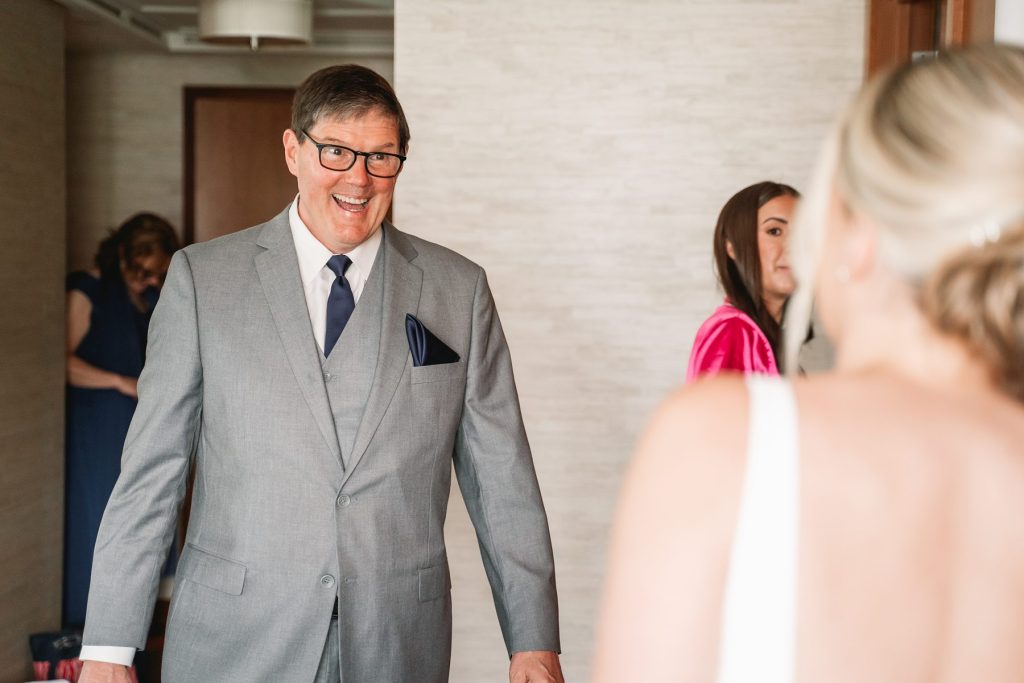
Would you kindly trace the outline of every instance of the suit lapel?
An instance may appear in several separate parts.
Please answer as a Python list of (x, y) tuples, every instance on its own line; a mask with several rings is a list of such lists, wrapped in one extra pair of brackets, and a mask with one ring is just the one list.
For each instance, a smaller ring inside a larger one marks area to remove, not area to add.
[(381, 251), (384, 281), (380, 347), (373, 385), (356, 436), (351, 456), (345, 459), (348, 464), (342, 486), (364, 454), (385, 413), (393, 398), (406, 366), (411, 359), (405, 329), (405, 315), (417, 312), (423, 279), (423, 271), (411, 263), (417, 253), (407, 237), (386, 221)]
[(317, 347), (314, 339), (298, 267), (298, 262), (291, 234), (286, 210), (264, 226), (257, 243), (267, 250), (254, 257), (256, 270), (293, 373), (327, 445), (334, 456), (337, 467), (341, 469), (341, 454), (336, 430), (324, 382)]

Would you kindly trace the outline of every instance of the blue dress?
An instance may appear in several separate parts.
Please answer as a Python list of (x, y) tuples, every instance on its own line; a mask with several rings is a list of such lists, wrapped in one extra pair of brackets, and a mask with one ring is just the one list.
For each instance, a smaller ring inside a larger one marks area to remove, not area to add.
[[(119, 474), (122, 449), (137, 401), (113, 389), (82, 388), (68, 385), (66, 389), (66, 448), (64, 588), (64, 624), (73, 627), (84, 623), (94, 547), (103, 512)], [(80, 291), (91, 301), (92, 309), (89, 329), (73, 354), (95, 367), (137, 379), (143, 366), (150, 314), (138, 310), (132, 303), (120, 277), (100, 279), (86, 272), (75, 272), (68, 276), (66, 289)]]

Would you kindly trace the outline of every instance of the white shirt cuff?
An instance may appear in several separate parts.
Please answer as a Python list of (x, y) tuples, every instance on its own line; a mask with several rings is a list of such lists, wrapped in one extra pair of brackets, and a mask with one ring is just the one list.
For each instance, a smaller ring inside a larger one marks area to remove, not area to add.
[(114, 646), (91, 646), (83, 645), (79, 657), (82, 660), (90, 660), (118, 664), (126, 666), (132, 665), (136, 649), (132, 647)]

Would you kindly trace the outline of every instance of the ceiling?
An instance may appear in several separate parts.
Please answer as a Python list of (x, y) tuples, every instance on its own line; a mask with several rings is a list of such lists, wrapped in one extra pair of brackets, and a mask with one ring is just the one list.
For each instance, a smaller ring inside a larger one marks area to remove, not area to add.
[[(250, 47), (210, 45), (200, 41), (198, 35), (198, 11), (200, 0), (56, 0), (69, 9), (67, 28), (67, 47), (70, 52), (91, 51), (147, 50), (195, 53), (229, 53), (251, 52)], [(394, 0), (314, 0), (313, 42), (310, 46), (292, 47), (260, 46), (258, 52), (281, 54), (321, 54), (387, 56), (393, 55), (393, 36)]]

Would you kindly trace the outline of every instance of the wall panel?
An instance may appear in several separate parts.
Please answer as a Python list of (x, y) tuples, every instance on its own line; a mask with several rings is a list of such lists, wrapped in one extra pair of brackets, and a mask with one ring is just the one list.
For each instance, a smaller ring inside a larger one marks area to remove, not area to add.
[(64, 13), (60, 7), (48, 0), (7, 0), (0, 4), (0, 127), (6, 132), (0, 138), (0, 325), (0, 597), (0, 683), (19, 683), (31, 678), (27, 636), (31, 633), (60, 627), (63, 512), (64, 337), (65, 209)]

